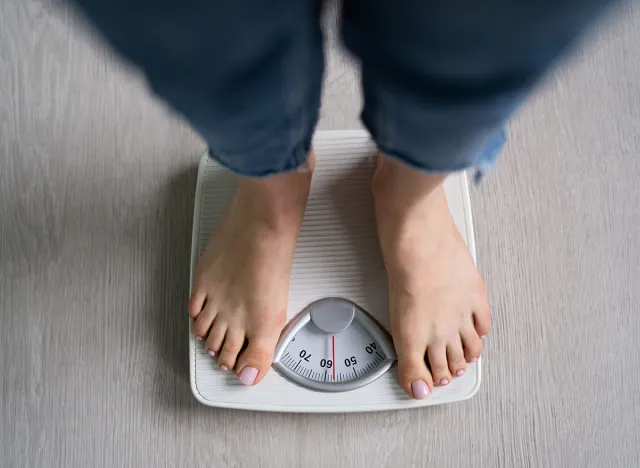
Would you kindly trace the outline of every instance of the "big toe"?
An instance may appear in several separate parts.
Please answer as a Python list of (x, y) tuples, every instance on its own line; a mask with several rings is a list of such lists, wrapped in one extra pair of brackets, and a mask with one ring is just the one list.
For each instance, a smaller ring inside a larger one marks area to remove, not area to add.
[(401, 386), (410, 397), (417, 399), (424, 399), (431, 393), (433, 386), (433, 381), (432, 376), (427, 367), (424, 358), (424, 353), (415, 352), (407, 355), (400, 354), (398, 358), (398, 379)]
[(249, 386), (257, 384), (267, 373), (272, 363), (274, 350), (278, 339), (278, 333), (265, 336), (256, 336), (248, 339), (248, 345), (238, 358), (236, 367), (238, 380), (243, 384)]

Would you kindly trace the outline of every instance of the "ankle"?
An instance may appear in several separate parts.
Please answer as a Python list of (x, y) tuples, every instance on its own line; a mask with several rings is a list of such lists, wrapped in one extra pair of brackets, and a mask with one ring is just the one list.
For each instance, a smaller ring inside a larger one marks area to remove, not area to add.
[(428, 199), (444, 196), (443, 184), (446, 174), (434, 174), (422, 172), (409, 166), (381, 155), (379, 158), (377, 167), (372, 180), (372, 190), (375, 202), (399, 208), (408, 209), (417, 204), (422, 204)]
[(311, 173), (304, 173), (291, 172), (289, 173), (276, 175), (261, 179), (240, 178), (233, 204), (244, 213), (243, 216), (247, 216), (257, 221), (261, 221), (267, 227), (277, 232), (283, 229), (288, 230), (292, 224), (299, 224), (303, 216), (310, 187)]

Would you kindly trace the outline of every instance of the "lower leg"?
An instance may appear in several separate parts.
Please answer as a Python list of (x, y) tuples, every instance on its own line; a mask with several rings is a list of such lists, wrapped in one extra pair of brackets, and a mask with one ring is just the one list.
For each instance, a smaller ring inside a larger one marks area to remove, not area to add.
[[(399, 360), (399, 382), (408, 394), (417, 399), (426, 397), (432, 390), (434, 385), (446, 385), (456, 376), (464, 375), (467, 362), (475, 362), (482, 352), (482, 339), (489, 331), (489, 313), (485, 286), (466, 245), (450, 215), (443, 187), (444, 176), (423, 173), (391, 159), (381, 157), (373, 181), (373, 187), (379, 239), (388, 275), (392, 332)], [(427, 358), (430, 368), (424, 363)]]
[(553, 62), (610, 0), (559, 0), (554, 2), (495, 0), (479, 3), (471, 0), (414, 2), (406, 0), (351, 0), (344, 3), (343, 33), (348, 47), (361, 60), (364, 97), (363, 121), (381, 150), (406, 165), (383, 158), (376, 172), (373, 185), (380, 241), (389, 279), (391, 324), (399, 362), (399, 381), (408, 394), (422, 399), (430, 392), (432, 383), (443, 385), (465, 370), (466, 362), (478, 357), (482, 347), (480, 337), (489, 331), (489, 319), (485, 286), (449, 213), (441, 177), (426, 172), (443, 174), (474, 167), (481, 173), (493, 164), (504, 141), (504, 124)]
[(241, 383), (252, 385), (261, 379), (271, 364), (271, 357), (286, 315), (289, 273), (294, 249), (308, 193), (311, 175), (310, 170), (291, 172), (303, 168), (319, 109), (323, 69), (322, 36), (319, 21), (319, 2), (277, 0), (268, 3), (245, 0), (226, 2), (211, 0), (169, 0), (158, 2), (147, 0), (75, 0), (115, 48), (143, 70), (154, 91), (187, 119), (209, 145), (211, 154), (220, 164), (241, 175), (234, 199), (208, 245), (196, 269), (189, 309), (195, 335), (206, 342), (206, 349), (213, 355), (218, 355), (220, 368), (228, 370), (235, 366)]

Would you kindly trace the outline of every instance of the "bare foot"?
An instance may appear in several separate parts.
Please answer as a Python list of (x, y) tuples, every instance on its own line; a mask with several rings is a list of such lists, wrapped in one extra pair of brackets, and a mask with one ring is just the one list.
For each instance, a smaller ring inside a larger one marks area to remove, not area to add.
[[(189, 304), (189, 314), (194, 320), (192, 332), (200, 340), (206, 340), (205, 347), (211, 356), (218, 356), (218, 366), (225, 371), (235, 367), (239, 381), (246, 385), (254, 385), (262, 379), (272, 364), (273, 352), (285, 321), (291, 265), (295, 247), (305, 208), (311, 180), (311, 170), (278, 175), (260, 179), (240, 178), (235, 195), (217, 230), (212, 237), (196, 268), (191, 298)], [(308, 167), (313, 166), (313, 154), (310, 155)]]
[(374, 178), (373, 185), (379, 239), (388, 275), (390, 303), (391, 328), (398, 357), (399, 383), (411, 397), (418, 399), (428, 397), (434, 385), (446, 385), (452, 381), (452, 376), (462, 376), (466, 370), (468, 362), (475, 362), (480, 356), (482, 349), (482, 338), (488, 334), (490, 326), (489, 311), (485, 285), (461, 236), (450, 215), (442, 183), (444, 177), (425, 174), (381, 156)]

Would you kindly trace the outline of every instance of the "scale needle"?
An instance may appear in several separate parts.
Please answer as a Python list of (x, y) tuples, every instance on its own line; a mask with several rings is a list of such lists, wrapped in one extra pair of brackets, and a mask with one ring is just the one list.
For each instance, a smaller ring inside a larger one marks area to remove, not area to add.
[(336, 336), (332, 335), (332, 369), (333, 379), (335, 382), (335, 368), (336, 364), (335, 357), (335, 337)]

